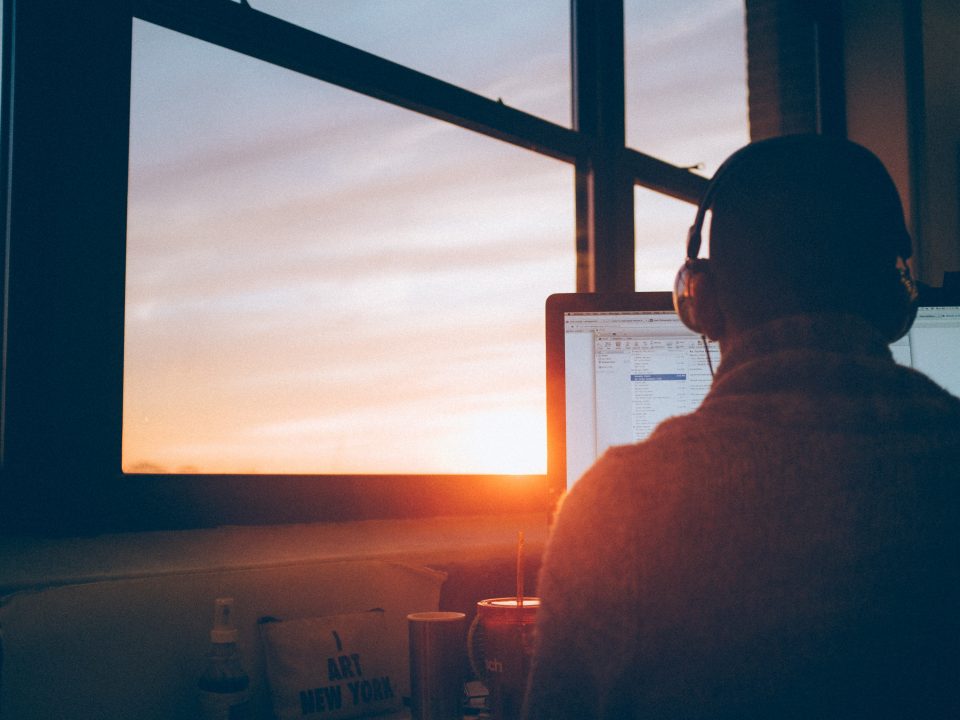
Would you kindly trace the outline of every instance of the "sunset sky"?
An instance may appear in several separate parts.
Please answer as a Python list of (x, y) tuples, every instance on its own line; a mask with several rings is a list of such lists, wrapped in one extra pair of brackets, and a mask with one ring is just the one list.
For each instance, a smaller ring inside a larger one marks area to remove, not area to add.
[[(545, 466), (543, 303), (549, 293), (574, 290), (573, 170), (571, 166), (136, 20), (133, 38), (124, 408), (124, 470), (141, 471), (380, 473), (544, 472)], [(311, 3), (250, 0), (254, 7), (565, 126), (570, 124), (569, 23), (567, 1), (417, 2), (342, 0)], [(628, 144), (681, 166), (703, 163), (706, 176), (747, 138), (743, 12), (740, 1), (627, 3)], [(668, 289), (683, 254), (683, 237), (695, 208), (641, 189), (637, 191), (638, 289)]]

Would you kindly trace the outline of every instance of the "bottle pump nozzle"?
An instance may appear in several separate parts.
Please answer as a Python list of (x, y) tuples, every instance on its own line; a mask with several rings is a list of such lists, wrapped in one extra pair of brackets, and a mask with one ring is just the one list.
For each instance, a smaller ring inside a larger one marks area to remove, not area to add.
[(238, 638), (238, 630), (234, 627), (232, 618), (234, 598), (218, 598), (215, 602), (213, 627), (210, 632), (210, 638), (213, 643), (235, 643)]

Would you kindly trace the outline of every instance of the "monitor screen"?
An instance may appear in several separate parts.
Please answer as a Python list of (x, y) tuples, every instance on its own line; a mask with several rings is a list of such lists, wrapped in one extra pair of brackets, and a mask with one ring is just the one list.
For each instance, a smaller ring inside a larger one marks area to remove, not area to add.
[[(561, 492), (571, 486), (609, 446), (644, 440), (663, 419), (695, 410), (709, 389), (721, 355), (717, 343), (704, 343), (701, 337), (685, 327), (674, 312), (670, 292), (613, 294), (558, 294), (548, 298), (546, 308), (548, 443), (548, 477), (552, 491)], [(960, 306), (922, 306), (910, 333), (890, 346), (896, 362), (921, 370), (956, 396), (960, 391)]]
[(614, 294), (557, 294), (547, 300), (547, 333), (548, 471), (551, 487), (561, 491), (573, 484), (608, 447), (644, 440), (663, 419), (694, 410), (710, 388), (712, 372), (720, 357), (716, 343), (704, 344), (702, 338), (685, 327), (674, 313), (670, 292)]
[(922, 372), (954, 395), (960, 396), (960, 306), (931, 306), (920, 306), (915, 320), (908, 334), (891, 345), (891, 350), (896, 361), (900, 364), (914, 368)]

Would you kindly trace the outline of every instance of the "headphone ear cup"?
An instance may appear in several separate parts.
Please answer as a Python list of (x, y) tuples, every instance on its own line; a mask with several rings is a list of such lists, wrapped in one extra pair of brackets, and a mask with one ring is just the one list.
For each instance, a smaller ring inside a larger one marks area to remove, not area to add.
[(710, 271), (709, 260), (704, 258), (688, 258), (678, 272), (675, 280), (673, 297), (675, 310), (682, 323), (694, 332), (716, 340), (722, 332), (723, 323), (717, 307), (713, 276)]
[(697, 259), (688, 258), (678, 271), (674, 282), (673, 301), (675, 310), (682, 323), (693, 332), (699, 333), (700, 331), (697, 321), (697, 314), (694, 308), (695, 301), (693, 297), (692, 287), (695, 282), (691, 276), (699, 272), (694, 266), (698, 263)]
[(908, 267), (901, 260), (898, 264), (898, 280), (895, 300), (891, 303), (892, 307), (885, 324), (884, 333), (891, 344), (908, 333), (916, 316), (918, 308), (918, 291), (915, 283), (912, 278)]

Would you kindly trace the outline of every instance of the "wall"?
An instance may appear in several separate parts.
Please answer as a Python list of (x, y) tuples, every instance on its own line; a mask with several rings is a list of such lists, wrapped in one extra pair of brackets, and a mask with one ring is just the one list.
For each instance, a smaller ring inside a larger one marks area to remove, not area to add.
[(913, 269), (917, 278), (932, 286), (941, 286), (944, 272), (960, 270), (960, 236), (958, 167), (960, 147), (960, 68), (956, 62), (960, 24), (955, 3), (945, 0), (845, 0), (843, 4), (845, 76), (848, 136), (872, 149), (884, 161), (899, 187), (915, 242)]
[(922, 7), (923, 68), (924, 78), (923, 96), (924, 110), (923, 148), (924, 190), (921, 205), (923, 233), (925, 248), (922, 256), (925, 274), (936, 280), (944, 271), (960, 272), (960, 64), (956, 61), (960, 53), (960, 14), (955, 0), (924, 0)]
[[(954, 0), (844, 0), (835, 4), (804, 0), (746, 0), (751, 137), (755, 140), (776, 135), (814, 131), (829, 118), (852, 139), (873, 150), (888, 168), (900, 192), (915, 245), (911, 264), (915, 276), (930, 286), (940, 287), (945, 272), (960, 272), (960, 64), (956, 63), (960, 42), (960, 17)], [(836, 54), (833, 34), (826, 32), (837, 11), (842, 29)], [(822, 106), (837, 102), (841, 107), (817, 107), (817, 72), (821, 73)], [(814, 20), (819, 15), (826, 24), (819, 38)], [(822, 67), (818, 67), (817, 42), (820, 46)]]

